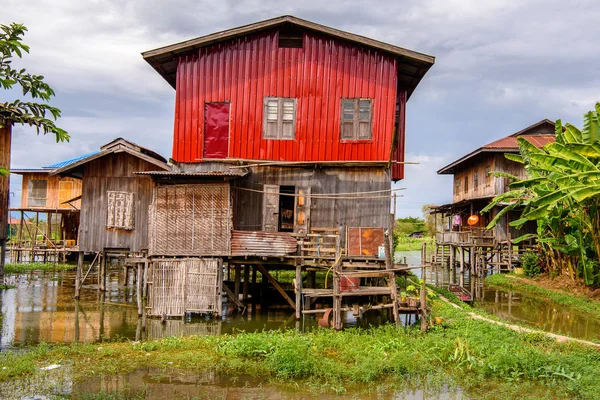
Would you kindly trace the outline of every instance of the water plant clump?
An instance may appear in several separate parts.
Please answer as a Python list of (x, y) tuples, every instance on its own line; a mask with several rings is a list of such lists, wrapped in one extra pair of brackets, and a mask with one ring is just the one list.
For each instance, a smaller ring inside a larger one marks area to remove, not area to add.
[(53, 263), (48, 263), (34, 262), (32, 263), (11, 263), (5, 264), (5, 274), (16, 274), (28, 272), (33, 271), (65, 271), (76, 270), (77, 265), (73, 264)]

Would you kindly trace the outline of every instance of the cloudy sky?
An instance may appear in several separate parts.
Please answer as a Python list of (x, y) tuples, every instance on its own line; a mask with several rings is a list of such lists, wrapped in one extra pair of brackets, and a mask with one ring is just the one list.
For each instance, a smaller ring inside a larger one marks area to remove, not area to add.
[[(565, 120), (579, 125), (584, 112), (591, 109), (600, 96), (600, 6), (597, 0), (526, 0), (522, 1), (506, 0), (391, 0), (373, 2), (365, 8), (365, 2), (328, 0), (278, 1), (106, 0), (4, 0), (0, 23), (20, 22), (29, 27), (25, 42), (31, 46), (31, 53), (15, 64), (27, 68), (29, 72), (44, 75), (58, 95), (53, 103), (64, 111), (58, 124), (72, 135), (71, 143), (56, 144), (52, 136), (37, 136), (30, 127), (14, 127), (12, 168), (37, 167), (96, 150), (102, 144), (121, 136), (157, 151), (168, 158), (171, 148), (175, 91), (140, 57), (142, 51), (276, 16), (288, 14), (435, 56), (437, 61), (412, 96), (407, 107), (407, 160), (420, 163), (406, 167), (407, 178), (397, 186), (408, 188), (398, 203), (398, 216), (420, 216), (423, 203), (450, 203), (452, 188), (450, 176), (436, 176), (437, 170), (457, 158), (488, 142), (515, 132), (544, 118)], [(20, 179), (13, 174), (11, 205), (17, 207), (20, 196)], [(15, 93), (0, 92), (0, 101), (11, 100)]]

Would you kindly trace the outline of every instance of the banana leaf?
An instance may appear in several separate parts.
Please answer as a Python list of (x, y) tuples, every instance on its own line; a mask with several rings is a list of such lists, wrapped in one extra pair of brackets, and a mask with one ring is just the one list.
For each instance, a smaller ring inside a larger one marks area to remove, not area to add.
[(600, 140), (600, 126), (596, 112), (590, 111), (584, 115), (584, 128), (582, 132), (582, 141), (589, 144), (598, 143)]
[(547, 145), (546, 149), (550, 155), (556, 156), (567, 160), (571, 160), (585, 164), (592, 169), (597, 169), (594, 163), (584, 156), (570, 149), (570, 147), (555, 142)]
[(596, 183), (592, 184), (575, 186), (570, 188), (571, 190), (570, 194), (576, 202), (581, 202), (591, 197), (600, 195), (600, 183)]
[(504, 155), (506, 159), (523, 164), (524, 162), (523, 157), (519, 154), (509, 153), (505, 153)]
[(493, 228), (499, 222), (501, 218), (516, 207), (517, 205), (516, 203), (503, 207), (498, 213), (486, 227), (488, 230)]
[(538, 236), (534, 234), (525, 234), (521, 236), (512, 240), (512, 244), (517, 244), (521, 243), (521, 242), (532, 238), (536, 238)]
[(557, 155), (541, 154), (532, 154), (529, 156), (533, 167), (546, 170), (550, 172), (573, 172), (577, 171), (581, 172), (593, 170), (598, 170), (598, 168), (587, 160), (587, 162), (582, 162), (567, 158), (563, 158)]
[[(562, 135), (565, 143), (583, 143), (582, 135), (581, 131), (576, 127), (568, 123), (564, 126), (564, 131), (556, 132), (557, 138)], [(558, 130), (559, 126), (555, 126), (555, 130)]]

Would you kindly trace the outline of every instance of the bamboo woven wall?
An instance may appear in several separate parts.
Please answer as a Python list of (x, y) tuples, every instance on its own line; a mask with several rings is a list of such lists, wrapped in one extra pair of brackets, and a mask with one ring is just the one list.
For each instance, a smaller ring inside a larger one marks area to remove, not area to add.
[(229, 184), (202, 184), (200, 185), (174, 185), (157, 187), (154, 191), (154, 198), (150, 211), (149, 228), (150, 232), (149, 255), (181, 256), (204, 255), (229, 255), (230, 251), (231, 223), (231, 210)]
[(222, 260), (205, 258), (187, 258), (185, 259), (174, 259), (155, 261), (151, 264), (150, 275), (151, 288), (149, 293), (148, 316), (183, 316), (185, 312), (204, 313), (215, 313), (220, 314), (222, 281)]

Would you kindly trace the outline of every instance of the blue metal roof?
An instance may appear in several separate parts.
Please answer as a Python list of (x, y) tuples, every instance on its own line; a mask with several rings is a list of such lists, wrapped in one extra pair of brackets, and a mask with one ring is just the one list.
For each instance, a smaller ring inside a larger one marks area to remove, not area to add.
[(74, 163), (94, 155), (100, 153), (98, 152), (94, 152), (86, 154), (74, 158), (62, 161), (42, 167), (42, 168), (47, 169), (57, 169)]

